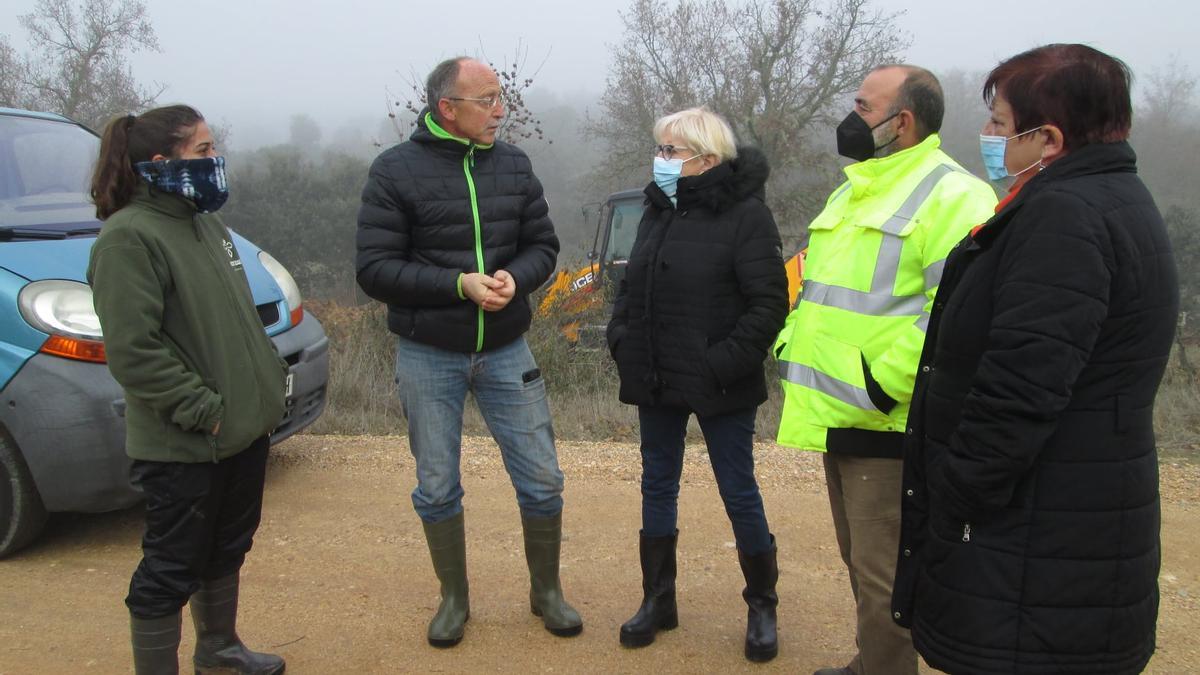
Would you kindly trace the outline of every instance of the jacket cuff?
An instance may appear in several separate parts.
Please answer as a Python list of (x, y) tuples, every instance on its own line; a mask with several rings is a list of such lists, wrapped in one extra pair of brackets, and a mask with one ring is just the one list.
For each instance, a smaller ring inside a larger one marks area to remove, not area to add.
[(204, 420), (201, 428), (204, 433), (212, 435), (214, 428), (223, 420), (223, 404), (217, 407), (212, 414), (211, 414)]
[(886, 393), (881, 386), (874, 378), (871, 373), (869, 366), (865, 356), (860, 354), (862, 365), (864, 378), (865, 388), (871, 401), (880, 412), (887, 414), (891, 412), (896, 406), (898, 402)]
[(456, 291), (457, 295), (460, 300), (465, 300), (467, 299), (463, 292), (462, 285), (462, 281), (465, 274), (463, 273), (459, 273), (456, 280)]

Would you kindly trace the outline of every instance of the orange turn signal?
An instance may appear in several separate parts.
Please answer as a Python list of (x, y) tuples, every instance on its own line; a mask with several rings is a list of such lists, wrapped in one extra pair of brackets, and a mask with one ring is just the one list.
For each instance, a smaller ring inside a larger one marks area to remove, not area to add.
[(291, 326), (295, 327), (303, 320), (303, 309), (302, 305), (291, 310), (289, 315)]
[(42, 346), (39, 351), (43, 353), (70, 359), (98, 363), (106, 363), (106, 355), (104, 343), (100, 341), (78, 339), (59, 336), (51, 336)]

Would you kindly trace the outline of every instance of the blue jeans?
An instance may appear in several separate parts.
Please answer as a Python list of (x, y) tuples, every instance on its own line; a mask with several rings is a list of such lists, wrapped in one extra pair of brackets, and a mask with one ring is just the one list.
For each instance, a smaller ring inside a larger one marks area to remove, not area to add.
[(416, 461), (418, 485), (411, 495), (414, 508), (424, 522), (435, 523), (461, 512), (463, 493), (460, 468), (463, 409), (468, 391), (472, 393), (486, 424), (500, 448), (504, 464), (515, 489), (521, 512), (526, 517), (551, 517), (562, 510), (563, 476), (559, 468), (544, 381), (523, 336), (507, 345), (481, 353), (458, 353), (400, 338), (397, 349), (396, 374), (399, 395), (408, 423), (410, 449)]
[[(706, 442), (710, 460), (727, 515), (731, 522), (737, 547), (747, 555), (755, 555), (771, 549), (771, 539), (763, 504), (754, 474), (753, 439), (756, 407), (723, 415), (697, 418)], [(642, 464), (642, 527), (644, 536), (673, 536), (677, 525), (677, 504), (684, 452), (684, 441), (690, 412), (683, 409), (639, 406)]]

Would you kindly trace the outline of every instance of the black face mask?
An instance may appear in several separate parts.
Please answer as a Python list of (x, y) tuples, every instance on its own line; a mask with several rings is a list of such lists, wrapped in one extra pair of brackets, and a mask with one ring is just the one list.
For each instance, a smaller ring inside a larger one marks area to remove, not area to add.
[(898, 135), (889, 142), (877, 147), (872, 133), (874, 129), (888, 122), (899, 114), (898, 112), (891, 115), (873, 127), (869, 126), (865, 120), (856, 112), (851, 111), (836, 129), (838, 154), (857, 161), (863, 161), (873, 158), (877, 150), (893, 143), (898, 139)]

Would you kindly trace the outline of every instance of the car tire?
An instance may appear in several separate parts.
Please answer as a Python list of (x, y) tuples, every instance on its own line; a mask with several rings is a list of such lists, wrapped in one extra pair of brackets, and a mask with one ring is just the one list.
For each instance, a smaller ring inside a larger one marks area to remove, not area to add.
[(40, 533), (47, 519), (46, 511), (28, 468), (16, 445), (6, 431), (0, 428), (0, 558), (6, 557), (26, 546)]

